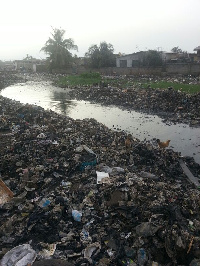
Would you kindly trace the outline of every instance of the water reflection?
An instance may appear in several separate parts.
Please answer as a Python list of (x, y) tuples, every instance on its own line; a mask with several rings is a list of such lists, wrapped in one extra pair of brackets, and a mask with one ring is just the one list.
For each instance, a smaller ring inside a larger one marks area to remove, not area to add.
[(53, 109), (55, 111), (63, 114), (69, 116), (70, 112), (70, 110), (76, 107), (77, 106), (77, 102), (76, 101), (72, 101), (67, 99), (67, 92), (61, 92), (53, 91), (51, 95), (50, 96), (50, 102), (52, 103), (52, 107), (49, 109)]
[(25, 84), (20, 84), (6, 88), (1, 93), (3, 96), (20, 101), (20, 102), (25, 103), (35, 104), (47, 109), (51, 109), (56, 112), (69, 116), (75, 119), (94, 118), (99, 122), (104, 124), (110, 128), (124, 130), (130, 133), (141, 140), (151, 140), (154, 138), (158, 138), (162, 140), (171, 139), (170, 146), (169, 148), (173, 148), (175, 151), (179, 151), (184, 156), (191, 156), (195, 158), (196, 162), (200, 163), (200, 128), (192, 128), (184, 124), (172, 125), (165, 125), (160, 118), (156, 116), (142, 114), (138, 112), (122, 110), (116, 107), (106, 107), (96, 104), (92, 104), (86, 101), (69, 100), (68, 94), (69, 90), (55, 87), (48, 82), (42, 83), (30, 82)]

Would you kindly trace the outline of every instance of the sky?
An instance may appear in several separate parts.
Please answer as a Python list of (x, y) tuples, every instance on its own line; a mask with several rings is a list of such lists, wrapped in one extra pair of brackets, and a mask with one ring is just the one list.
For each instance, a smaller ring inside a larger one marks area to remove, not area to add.
[(0, 13), (0, 60), (15, 60), (25, 58), (27, 54), (36, 58), (45, 58), (48, 56), (40, 51), (52, 33), (52, 28), (60, 28), (66, 30), (65, 38), (72, 38), (78, 47), (78, 52), (70, 51), (78, 56), (84, 56), (90, 46), (104, 41), (113, 45), (115, 54), (121, 53), (128, 54), (140, 51), (150, 50), (150, 49), (170, 52), (173, 47), (178, 46), (184, 51), (193, 52), (194, 48), (200, 45), (200, 0), (126, 0), (122, 1), (110, 0), (73, 0), (75, 1), (61, 0), (52, 1), (46, 0), (35, 0), (31, 1), (19, 0), (7, 0), (1, 2)]

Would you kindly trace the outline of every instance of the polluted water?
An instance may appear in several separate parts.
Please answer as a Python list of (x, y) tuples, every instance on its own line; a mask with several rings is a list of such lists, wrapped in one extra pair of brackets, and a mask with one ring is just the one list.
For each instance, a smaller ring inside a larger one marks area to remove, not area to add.
[(8, 87), (1, 91), (1, 95), (21, 102), (40, 106), (46, 109), (50, 109), (56, 112), (70, 117), (74, 119), (94, 118), (99, 122), (104, 124), (114, 130), (123, 130), (133, 135), (142, 141), (146, 141), (154, 143), (156, 138), (163, 140), (169, 139), (171, 140), (169, 148), (179, 152), (184, 156), (192, 156), (200, 165), (200, 139), (199, 128), (189, 126), (189, 125), (181, 123), (177, 124), (169, 123), (164, 123), (162, 119), (156, 115), (150, 115), (139, 112), (123, 110), (121, 108), (114, 106), (103, 106), (99, 104), (91, 103), (89, 101), (71, 100), (69, 94), (71, 89), (64, 89), (53, 86), (51, 82), (48, 81), (44, 82), (31, 82), (21, 83)]

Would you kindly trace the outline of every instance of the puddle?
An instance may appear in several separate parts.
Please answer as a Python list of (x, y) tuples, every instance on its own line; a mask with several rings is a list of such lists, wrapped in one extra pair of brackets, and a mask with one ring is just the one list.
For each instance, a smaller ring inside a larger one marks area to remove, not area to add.
[(173, 148), (173, 150), (180, 152), (184, 156), (192, 156), (200, 165), (200, 129), (190, 127), (184, 124), (169, 125), (164, 124), (158, 116), (152, 115), (147, 115), (133, 111), (124, 111), (117, 107), (107, 107), (96, 104), (92, 104), (86, 101), (69, 100), (68, 94), (68, 90), (52, 86), (50, 82), (26, 82), (28, 83), (19, 84), (8, 87), (1, 91), (2, 96), (17, 100), (22, 103), (26, 103), (38, 105), (46, 109), (50, 109), (61, 114), (63, 114), (75, 119), (93, 118), (109, 127), (113, 129), (124, 130), (141, 140), (151, 140), (154, 138), (158, 138), (162, 141), (169, 139), (171, 140), (169, 148)]

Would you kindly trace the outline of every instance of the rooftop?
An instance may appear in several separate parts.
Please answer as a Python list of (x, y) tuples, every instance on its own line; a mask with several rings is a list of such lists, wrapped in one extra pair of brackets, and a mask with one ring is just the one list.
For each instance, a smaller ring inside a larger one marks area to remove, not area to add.
[(195, 48), (194, 51), (199, 51), (200, 50), (200, 46), (199, 46)]

